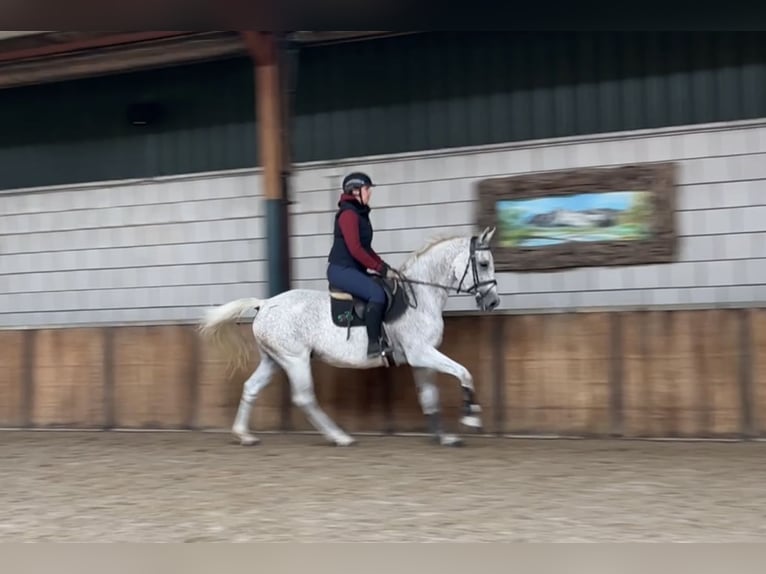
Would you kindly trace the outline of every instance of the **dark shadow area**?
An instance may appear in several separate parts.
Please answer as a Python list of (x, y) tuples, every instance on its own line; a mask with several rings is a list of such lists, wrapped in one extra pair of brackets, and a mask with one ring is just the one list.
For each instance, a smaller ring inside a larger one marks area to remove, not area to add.
[[(432, 32), (308, 48), (299, 52), (292, 138), (293, 158), (298, 162), (647, 128), (766, 117), (766, 33), (757, 32)], [(0, 189), (242, 168), (258, 165), (253, 68), (247, 56), (212, 62), (4, 90), (0, 91), (0, 166)], [(131, 105), (157, 105), (161, 112), (154, 122), (136, 126), (129, 121)]]

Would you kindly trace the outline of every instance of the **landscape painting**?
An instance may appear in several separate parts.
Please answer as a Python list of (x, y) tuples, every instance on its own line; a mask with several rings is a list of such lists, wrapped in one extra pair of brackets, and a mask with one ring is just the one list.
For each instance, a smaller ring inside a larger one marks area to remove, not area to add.
[(488, 226), (498, 228), (492, 243), (495, 265), (497, 271), (529, 271), (584, 266), (628, 265), (671, 262), (675, 260), (677, 249), (675, 181), (676, 169), (675, 163), (656, 163), (603, 168), (590, 168), (485, 179), (479, 182), (479, 214), (477, 223), (480, 228)]
[(612, 192), (589, 193), (528, 199), (498, 201), (496, 207), (498, 223), (499, 244), (505, 247), (539, 247), (577, 241), (625, 241), (648, 238), (651, 230), (651, 193), (644, 191), (616, 191)]

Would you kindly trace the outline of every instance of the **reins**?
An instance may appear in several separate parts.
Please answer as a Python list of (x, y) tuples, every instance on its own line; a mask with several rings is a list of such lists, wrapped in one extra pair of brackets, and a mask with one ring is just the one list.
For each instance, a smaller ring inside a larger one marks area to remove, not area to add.
[[(479, 288), (489, 285), (496, 285), (497, 281), (495, 279), (479, 282), (475, 255), (476, 251), (490, 250), (489, 246), (477, 245), (477, 236), (471, 238), (469, 259), (460, 281), (457, 287), (436, 283), (417, 280), (408, 278), (402, 273), (397, 271), (398, 279), (401, 283), (411, 285), (415, 284), (443, 289), (447, 291), (455, 291), (456, 294), (474, 294), (479, 299), (484, 297), (486, 293), (481, 293)], [(417, 308), (417, 299), (414, 290), (410, 286), (409, 294), (405, 291), (407, 305), (412, 308)], [(471, 267), (474, 283), (471, 287), (463, 290), (462, 286), (468, 273), (469, 267)], [(410, 294), (416, 303), (413, 305), (410, 300)]]

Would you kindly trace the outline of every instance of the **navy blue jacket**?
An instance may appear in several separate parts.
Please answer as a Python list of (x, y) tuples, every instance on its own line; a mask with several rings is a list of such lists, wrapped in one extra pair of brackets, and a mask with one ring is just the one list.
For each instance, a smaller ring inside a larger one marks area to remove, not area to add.
[(373, 228), (369, 218), (370, 207), (362, 204), (351, 195), (342, 195), (338, 203), (339, 208), (336, 214), (334, 224), (334, 241), (327, 261), (340, 266), (357, 268), (361, 271), (372, 269), (380, 272), (383, 268), (384, 264), (382, 260), (372, 248)]

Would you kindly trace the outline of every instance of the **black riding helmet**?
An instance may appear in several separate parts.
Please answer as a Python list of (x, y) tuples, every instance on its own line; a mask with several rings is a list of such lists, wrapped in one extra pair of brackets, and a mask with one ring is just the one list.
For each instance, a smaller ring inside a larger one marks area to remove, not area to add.
[(343, 178), (342, 188), (344, 193), (350, 193), (354, 190), (366, 186), (375, 187), (370, 177), (366, 173), (360, 172), (352, 172)]

